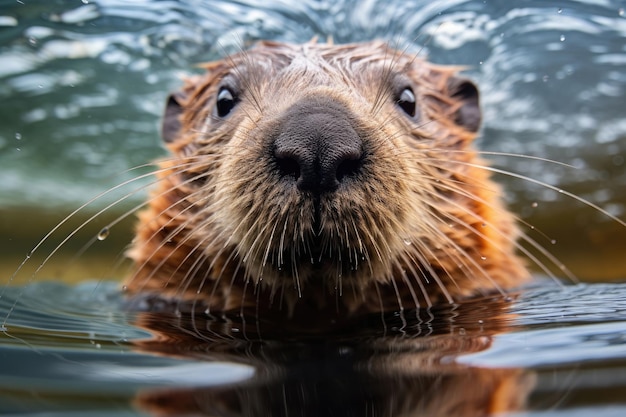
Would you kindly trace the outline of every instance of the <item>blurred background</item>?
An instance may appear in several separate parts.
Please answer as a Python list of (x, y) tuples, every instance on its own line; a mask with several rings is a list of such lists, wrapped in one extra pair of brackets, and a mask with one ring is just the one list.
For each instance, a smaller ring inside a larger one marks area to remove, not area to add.
[[(494, 166), (568, 191), (622, 219), (626, 219), (626, 14), (624, 1), (417, 0), (354, 1), (346, 0), (279, 0), (261, 1), (169, 0), (0, 0), (0, 284), (25, 282), (60, 242), (62, 246), (36, 275), (41, 278), (72, 280), (119, 277), (124, 270), (115, 268), (132, 236), (133, 210), (144, 200), (151, 177), (142, 177), (153, 169), (145, 164), (165, 154), (158, 136), (159, 119), (167, 94), (179, 87), (181, 77), (194, 71), (194, 64), (213, 60), (263, 39), (298, 42), (331, 37), (338, 43), (383, 39), (442, 64), (464, 65), (481, 90), (484, 121), (479, 147), (486, 151), (531, 155), (563, 162), (573, 167), (515, 157), (491, 156)], [(626, 226), (558, 191), (518, 178), (500, 175), (496, 178), (506, 185), (509, 204), (532, 228), (523, 229), (584, 281), (614, 281), (626, 279)], [(31, 255), (38, 258), (12, 280), (13, 272), (41, 238), (75, 209), (106, 190), (138, 177), (79, 211)], [(67, 242), (63, 239), (101, 210), (105, 210)], [(120, 222), (97, 237), (103, 227), (127, 214)], [(565, 276), (557, 264), (552, 273)]]

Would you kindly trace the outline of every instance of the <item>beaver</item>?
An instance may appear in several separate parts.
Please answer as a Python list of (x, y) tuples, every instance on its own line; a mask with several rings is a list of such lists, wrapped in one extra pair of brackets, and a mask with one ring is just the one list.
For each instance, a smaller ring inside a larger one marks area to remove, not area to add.
[(411, 53), (394, 49), (382, 41), (339, 45), (315, 42), (296, 44), (264, 41), (252, 48), (204, 65), (205, 73), (187, 78), (182, 89), (168, 98), (162, 125), (162, 137), (172, 156), (161, 161), (148, 207), (140, 213), (136, 236), (128, 253), (136, 268), (123, 284), (129, 294), (148, 294), (200, 303), (212, 311), (235, 311), (239, 309), (283, 310), (293, 317), (298, 311), (346, 313), (389, 311), (423, 307), (512, 288), (530, 278), (518, 249), (516, 220), (502, 202), (503, 190), (491, 179), (489, 168), (473, 144), (481, 123), (478, 88), (459, 74), (461, 68), (433, 64)]

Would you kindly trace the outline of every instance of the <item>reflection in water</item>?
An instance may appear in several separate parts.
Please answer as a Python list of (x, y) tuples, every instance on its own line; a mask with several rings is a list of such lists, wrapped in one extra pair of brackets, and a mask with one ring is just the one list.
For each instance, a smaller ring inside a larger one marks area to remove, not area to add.
[(433, 310), (379, 315), (333, 321), (330, 332), (321, 334), (309, 332), (278, 316), (256, 320), (254, 313), (228, 317), (208, 317), (200, 307), (160, 304), (158, 312), (141, 312), (136, 323), (153, 333), (153, 338), (135, 341), (134, 345), (139, 351), (186, 358), (243, 363), (255, 366), (257, 370), (255, 377), (245, 382), (228, 386), (154, 389), (143, 391), (136, 397), (136, 405), (157, 415), (252, 416), (479, 416), (522, 409), (534, 382), (533, 373), (521, 369), (487, 368), (464, 365), (455, 361), (460, 355), (479, 352), (489, 348), (494, 335), (507, 331), (515, 318), (507, 312), (511, 302), (500, 298), (490, 298)]
[(513, 301), (490, 299), (466, 301), (459, 305), (383, 317), (376, 315), (326, 323), (330, 329), (322, 334), (314, 328), (296, 327), (278, 315), (256, 322), (254, 312), (244, 320), (238, 317), (207, 317), (200, 306), (193, 313), (188, 307), (165, 302), (129, 308), (115, 282), (92, 282), (77, 286), (47, 283), (7, 288), (0, 302), (0, 316), (5, 317), (9, 308), (16, 303), (5, 332), (0, 334), (0, 415), (63, 417), (74, 415), (85, 417), (120, 416), (173, 415), (207, 415), (218, 416), (257, 415), (385, 416), (420, 415), (442, 415), (455, 416), (480, 415), (488, 410), (527, 408), (524, 417), (623, 417), (626, 412), (626, 288), (623, 284), (550, 287), (546, 284), (524, 292)]

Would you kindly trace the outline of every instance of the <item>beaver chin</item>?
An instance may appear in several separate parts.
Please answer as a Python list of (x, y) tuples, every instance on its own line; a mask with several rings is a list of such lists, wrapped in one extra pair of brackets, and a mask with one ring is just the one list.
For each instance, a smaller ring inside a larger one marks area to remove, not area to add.
[[(319, 204), (313, 204), (314, 210), (308, 215), (303, 215), (304, 222), (293, 229), (302, 231), (298, 236), (276, 238), (276, 231), (279, 227), (266, 228), (270, 232), (261, 238), (266, 241), (266, 251), (257, 251), (257, 259), (245, 259), (249, 277), (258, 284), (281, 287), (293, 287), (300, 292), (315, 288), (333, 293), (341, 292), (344, 287), (363, 287), (374, 281), (384, 281), (387, 275), (380, 256), (373, 255), (377, 250), (369, 240), (368, 233), (364, 231), (358, 221), (345, 215), (340, 220), (334, 204), (329, 204), (332, 208), (322, 211)], [(254, 253), (254, 248), (239, 248), (239, 253)], [(348, 204), (353, 210), (353, 214), (363, 210), (355, 210), (356, 204)], [(289, 214), (288, 218), (299, 218), (294, 214)], [(277, 240), (282, 242), (278, 245), (273, 244)], [(329, 196), (326, 200), (336, 200)], [(264, 247), (263, 243), (256, 246)]]
[[(346, 285), (352, 286), (359, 282), (367, 281), (371, 271), (367, 264), (368, 260), (366, 253), (348, 247), (344, 248), (329, 248), (322, 246), (311, 246), (309, 251), (280, 265), (275, 264), (266, 265), (260, 276), (267, 277), (267, 270), (271, 268), (271, 275), (274, 275), (277, 283), (282, 286), (316, 287), (325, 288), (331, 292), (335, 292)], [(285, 258), (291, 254), (284, 254)]]

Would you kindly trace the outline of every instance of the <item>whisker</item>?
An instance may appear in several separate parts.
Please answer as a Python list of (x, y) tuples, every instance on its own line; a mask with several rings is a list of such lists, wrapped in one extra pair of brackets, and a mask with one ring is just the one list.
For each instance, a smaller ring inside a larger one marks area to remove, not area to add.
[[(135, 178), (130, 179), (107, 190), (100, 193), (73, 211), (62, 220), (41, 239), (29, 252), (17, 269), (9, 279), (8, 284), (12, 282), (27, 262), (45, 241), (60, 228), (78, 213), (91, 204), (101, 198), (135, 181), (151, 176), (153, 173), (148, 173)], [(1, 299), (4, 294), (5, 286), (0, 294)]]
[[(423, 296), (428, 308), (432, 307), (433, 304), (428, 292), (425, 287), (423, 282), (419, 277), (421, 276), (425, 278), (425, 273), (422, 268), (422, 262), (417, 262), (412, 256), (412, 254), (406, 253), (401, 253), (401, 257), (404, 261), (411, 274), (419, 288), (421, 293)], [(420, 307), (419, 301), (415, 292), (414, 293), (413, 287), (407, 277), (407, 284), (412, 294), (417, 299), (416, 304), (416, 308)], [(418, 266), (419, 273), (415, 270), (414, 265)], [(406, 277), (406, 273), (404, 271), (402, 276)], [(424, 255), (418, 254), (421, 259)]]
[[(410, 294), (414, 304), (414, 309), (419, 309), (420, 305), (419, 299), (412, 283), (407, 275), (406, 271), (401, 264), (399, 259), (394, 267), (400, 272), (402, 281), (404, 282)], [(401, 254), (400, 257), (407, 265), (409, 269), (415, 271), (411, 264), (407, 260), (405, 254)], [(419, 280), (417, 275), (415, 275), (417, 282)], [(419, 281), (418, 285), (419, 286)]]
[(374, 287), (378, 296), (378, 297), (380, 304), (380, 309), (381, 321), (383, 326), (383, 330), (386, 335), (387, 329), (387, 325), (384, 312), (385, 312), (384, 303), (382, 295), (377, 281), (374, 281)]
[[(138, 180), (154, 175), (155, 172), (166, 172), (168, 169), (162, 169), (154, 172), (143, 174), (137, 177), (130, 179), (107, 190), (97, 195), (73, 211), (60, 222), (41, 239), (29, 253), (9, 279), (8, 283), (12, 282), (30, 258), (50, 237), (74, 216), (89, 205), (106, 195)], [(27, 282), (29, 283), (33, 281), (35, 277), (55, 254), (59, 251), (61, 247), (87, 225), (97, 218), (102, 214), (118, 204), (124, 201), (140, 191), (145, 189), (159, 180), (154, 182), (145, 184), (113, 202), (110, 203), (83, 222), (71, 232), (48, 254), (31, 275)], [(21, 296), (21, 292), (15, 299), (4, 318), (3, 325), (4, 327), (13, 312)], [(0, 293), (0, 299), (4, 294), (7, 286), (5, 286)]]
[[(521, 179), (547, 188), (569, 197), (583, 204), (596, 210), (622, 226), (626, 227), (626, 221), (622, 220), (596, 204), (577, 195), (555, 186), (539, 180), (509, 171), (496, 168), (489, 168), (491, 171), (512, 177)], [(471, 166), (474, 164), (467, 164)], [(480, 168), (480, 165), (476, 166)]]
[(398, 304), (398, 311), (402, 314), (404, 311), (404, 305), (402, 301), (402, 298), (398, 289), (397, 283), (396, 283), (395, 279), (390, 279), (390, 281), (395, 292)]
[[(626, 227), (626, 221), (622, 220), (594, 203), (579, 196), (546, 182), (539, 180), (517, 173), (486, 165), (483, 165), (465, 161), (440, 159), (436, 158), (430, 158), (431, 161), (438, 162), (452, 163), (466, 166), (485, 170), (506, 176), (523, 180), (543, 187), (557, 192), (575, 200), (583, 204), (596, 210), (622, 226)], [(546, 160), (548, 162), (569, 166), (568, 164), (559, 163), (558, 161)], [(529, 156), (530, 159), (544, 160), (541, 158)], [(513, 154), (510, 156), (517, 156), (519, 155)]]
[[(434, 269), (430, 262), (428, 262), (423, 251), (431, 255), (431, 259), (437, 259), (434, 253), (428, 246), (419, 242), (415, 242), (420, 251), (418, 252), (419, 258), (423, 258), (421, 260), (422, 267), (430, 274), (430, 276), (441, 290), (448, 303), (455, 303), (453, 298), (437, 273)], [(453, 283), (457, 284), (454, 279), (444, 267), (440, 264)], [(435, 231), (437, 229), (433, 227), (431, 230)], [(424, 278), (426, 278), (426, 274), (423, 274)]]
[[(483, 154), (514, 157), (531, 159), (577, 169), (575, 166), (558, 161), (530, 155), (516, 154), (512, 153), (490, 152), (484, 152), (471, 150), (467, 151), (451, 150), (432, 148), (432, 150), (451, 153)], [(427, 164), (438, 169), (445, 169), (439, 164), (435, 164), (435, 162), (441, 162), (453, 164), (467, 165), (467, 162), (451, 159), (444, 159), (434, 158), (426, 155), (422, 158), (412, 155), (411, 152), (414, 153), (414, 149), (409, 149), (405, 155), (409, 154), (417, 162), (421, 164)], [(516, 222), (522, 224), (541, 235), (545, 239), (550, 243), (554, 240), (542, 231), (518, 216), (514, 215)], [(447, 178), (445, 182), (454, 183), (461, 185), (466, 184), (458, 180)], [(461, 188), (456, 189), (468, 197), (473, 196)], [(492, 168), (487, 165), (476, 165), (474, 166), (488, 170)], [(452, 169), (446, 169), (449, 173), (454, 174), (457, 172)], [(509, 211), (502, 208), (498, 210), (504, 213)], [(396, 174), (403, 174), (403, 171), (397, 171)], [(483, 187), (476, 184), (471, 184), (476, 187)], [(528, 177), (518, 177), (525, 180)], [(485, 203), (482, 199), (480, 202)]]
[[(512, 244), (529, 258), (549, 276), (556, 280), (555, 276), (547, 267), (525, 248), (517, 243), (515, 239), (500, 231), (497, 227), (492, 227), (496, 232), (507, 241)], [(570, 279), (576, 280), (575, 276), (565, 268), (562, 267), (562, 263), (557, 260), (550, 252), (535, 241), (524, 234), (521, 238), (529, 243), (567, 274)], [(432, 195), (443, 200), (452, 205), (483, 224), (489, 225), (493, 226), (483, 218), (471, 210), (446, 197), (437, 194), (433, 192)], [(441, 185), (441, 186), (487, 206), (500, 211), (505, 212), (504, 208), (495, 207), (487, 201), (460, 188)], [(449, 220), (462, 226), (476, 234), (478, 236), (492, 243), (496, 243), (474, 227), (462, 221), (457, 217), (444, 213), (440, 213), (446, 216)], [(462, 249), (456, 245), (453, 241), (449, 241), (463, 253)], [(477, 266), (471, 257), (467, 257), (475, 266)], [(432, 203), (431, 207), (436, 208), (436, 203)], [(485, 275), (488, 279), (490, 277), (485, 271)]]

